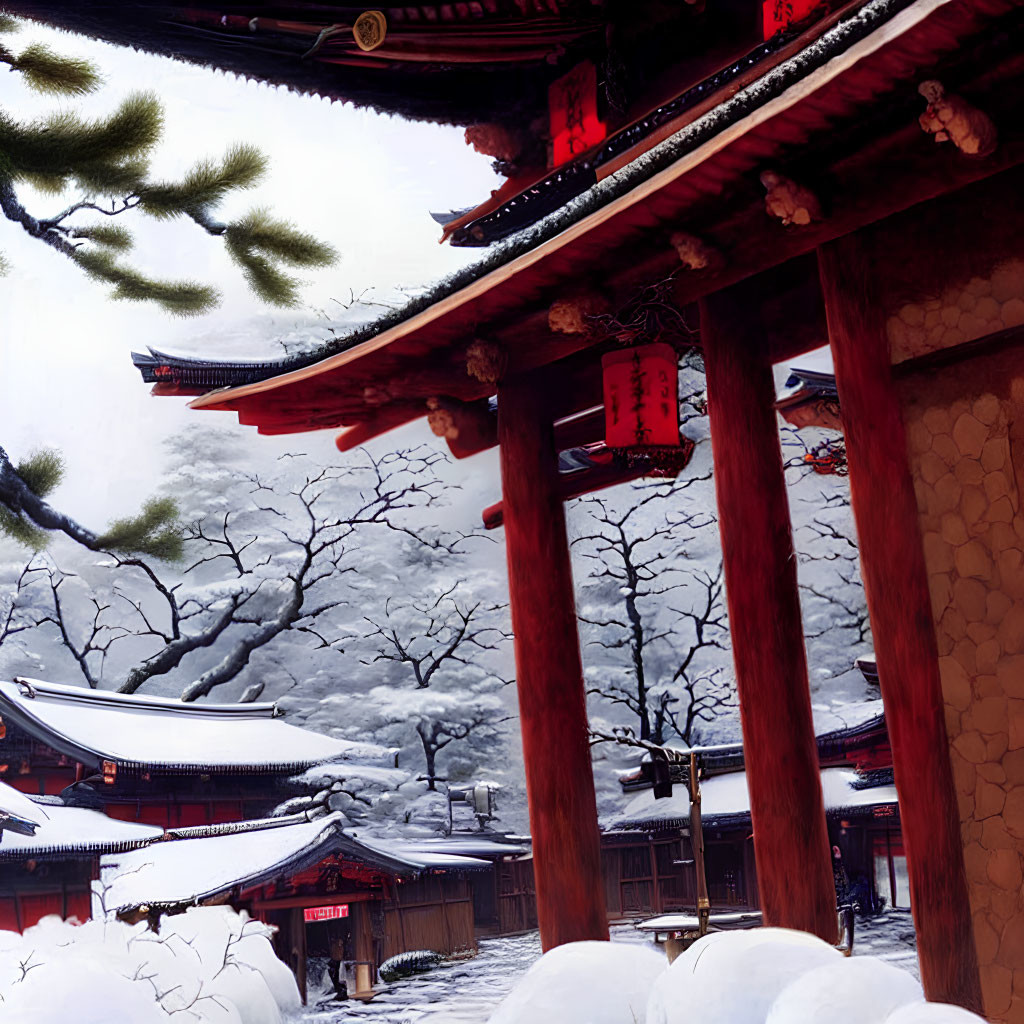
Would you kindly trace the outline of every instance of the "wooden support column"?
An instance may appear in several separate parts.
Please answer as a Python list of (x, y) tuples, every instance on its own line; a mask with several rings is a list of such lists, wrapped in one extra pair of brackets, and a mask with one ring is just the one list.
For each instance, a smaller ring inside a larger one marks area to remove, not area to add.
[(850, 235), (819, 250), (819, 266), (847, 449), (852, 502), (885, 713), (892, 748), (923, 987), (930, 1000), (956, 1003), (981, 1014), (980, 986), (960, 834), (960, 820), (948, 750), (938, 657), (918, 515), (898, 392), (892, 375), (884, 312), (877, 295), (869, 241)]
[(836, 900), (813, 726), (792, 535), (776, 413), (772, 369), (760, 345), (755, 303), (733, 290), (714, 294), (700, 302), (700, 325), (708, 387), (708, 402), (731, 639), (740, 705), (747, 781), (750, 798), (758, 884), (765, 924), (809, 931), (834, 944), (839, 939)]
[(562, 497), (557, 486), (557, 468), (550, 407), (539, 379), (520, 376), (498, 386), (500, 454), (510, 597), (539, 925), (544, 950), (572, 941), (608, 939), (598, 826), (573, 584)]

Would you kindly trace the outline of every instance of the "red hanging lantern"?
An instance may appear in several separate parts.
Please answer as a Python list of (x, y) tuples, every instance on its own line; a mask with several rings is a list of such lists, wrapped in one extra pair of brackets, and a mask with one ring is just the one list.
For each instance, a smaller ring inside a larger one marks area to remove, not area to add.
[(678, 359), (675, 349), (667, 343), (651, 343), (610, 352), (602, 357), (603, 383), (607, 446), (631, 465), (645, 464), (650, 466), (652, 475), (665, 475), (668, 470), (676, 472), (688, 461), (693, 447), (692, 442), (680, 437), (678, 401)]

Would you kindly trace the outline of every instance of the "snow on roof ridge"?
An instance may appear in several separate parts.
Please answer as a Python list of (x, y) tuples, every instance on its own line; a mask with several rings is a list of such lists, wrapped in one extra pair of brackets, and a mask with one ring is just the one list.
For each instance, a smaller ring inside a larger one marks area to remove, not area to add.
[[(171, 841), (180, 839), (203, 838), (221, 835), (260, 831), (292, 825), (309, 823), (312, 819), (306, 811), (293, 814), (249, 820), (172, 828), (165, 829), (165, 841)], [(324, 820), (331, 818), (337, 819), (341, 816), (336, 813), (324, 816)]]
[(334, 738), (289, 722), (270, 704), (190, 705), (185, 702), (108, 693), (20, 678), (13, 682), (0, 680), (0, 710), (14, 724), (50, 747), (87, 765), (98, 766), (101, 760), (110, 760), (126, 771), (147, 770), (295, 774), (323, 762), (342, 760), (373, 763), (392, 760), (392, 753), (376, 745)]
[(0, 697), (4, 686), (16, 686), (20, 695), (29, 699), (38, 699), (122, 708), (170, 712), (176, 714), (207, 717), (254, 718), (279, 717), (281, 713), (274, 702), (213, 704), (185, 702), (180, 699), (136, 694), (126, 694), (108, 690), (96, 690), (74, 685), (61, 684), (19, 676), (15, 676), (12, 681), (0, 680)]

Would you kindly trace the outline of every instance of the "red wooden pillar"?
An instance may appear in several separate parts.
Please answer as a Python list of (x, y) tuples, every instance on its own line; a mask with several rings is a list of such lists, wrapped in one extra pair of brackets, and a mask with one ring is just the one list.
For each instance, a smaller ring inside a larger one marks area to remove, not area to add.
[(876, 292), (870, 248), (864, 239), (852, 235), (822, 248), (818, 258), (848, 457), (852, 505), (858, 532), (861, 562), (887, 724), (892, 747), (923, 987), (929, 999), (959, 1004), (981, 1014), (980, 986), (960, 834), (960, 821), (948, 750), (937, 650), (915, 494), (907, 460), (907, 446), (898, 393), (892, 376), (884, 313)]
[(573, 583), (562, 499), (556, 485), (557, 465), (551, 418), (540, 381), (522, 376), (498, 386), (499, 433), (509, 585), (539, 924), (544, 950), (571, 941), (608, 939), (597, 817)]
[(758, 885), (765, 924), (806, 930), (834, 944), (838, 937), (836, 899), (813, 725), (790, 519), (774, 399), (775, 392), (771, 366), (759, 352), (756, 318), (748, 316), (750, 302), (725, 290), (701, 301), (700, 322), (708, 389), (708, 403), (731, 638), (740, 704), (747, 780), (750, 798)]

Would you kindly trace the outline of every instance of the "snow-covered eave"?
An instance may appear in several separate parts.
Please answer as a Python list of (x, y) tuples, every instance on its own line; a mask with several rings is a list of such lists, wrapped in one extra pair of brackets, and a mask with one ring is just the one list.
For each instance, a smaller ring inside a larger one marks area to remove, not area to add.
[[(156, 775), (173, 775), (198, 772), (213, 775), (297, 775), (317, 766), (340, 761), (339, 755), (279, 761), (239, 761), (235, 763), (211, 765), (198, 759), (191, 761), (141, 761), (124, 758), (94, 745), (90, 745), (55, 728), (48, 722), (33, 715), (27, 707), (9, 699), (0, 687), (0, 714), (12, 723), (52, 749), (88, 767), (99, 768), (104, 760), (115, 764), (119, 772), (138, 774), (145, 772)], [(241, 718), (272, 718), (277, 716), (267, 715), (229, 716), (225, 717), (225, 726)], [(163, 711), (168, 701), (140, 705)], [(15, 684), (33, 684), (37, 681), (15, 679)], [(111, 703), (110, 707), (123, 707), (122, 703)], [(216, 705), (214, 710), (230, 706)], [(89, 697), (89, 707), (96, 707)], [(119, 701), (126, 698), (119, 695)]]
[[(301, 850), (243, 878), (235, 879), (173, 900), (147, 900), (129, 901), (105, 907), (108, 913), (122, 913), (144, 906), (166, 910), (203, 905), (233, 893), (255, 888), (280, 876), (299, 872), (323, 859), (329, 851), (336, 833), (329, 826), (315, 839)], [(200, 839), (166, 840), (170, 843), (178, 841), (196, 842)]]
[[(175, 899), (140, 899), (108, 905), (109, 913), (123, 913), (144, 905), (167, 910), (199, 905), (223, 899), (233, 893), (241, 894), (255, 889), (275, 879), (304, 871), (332, 854), (337, 854), (347, 861), (361, 864), (400, 878), (412, 879), (436, 871), (466, 871), (491, 869), (491, 862), (471, 858), (446, 857), (446, 863), (425, 863), (414, 854), (390, 853), (376, 844), (366, 843), (341, 831), (335, 818), (324, 818), (324, 830), (302, 849), (250, 873)], [(200, 835), (193, 833), (184, 837), (170, 835), (151, 844), (166, 856), (169, 845), (178, 842), (195, 842), (229, 833), (222, 831), (211, 831)], [(278, 826), (275, 818), (259, 822), (259, 828), (237, 828), (234, 832), (246, 831), (257, 832)], [(281, 821), (283, 826), (299, 823), (294, 819)]]
[[(689, 829), (689, 818), (676, 815), (668, 815), (664, 817), (642, 817), (626, 819), (615, 819), (604, 828), (604, 835), (614, 835), (621, 833), (649, 833), (656, 830), (675, 828)], [(877, 803), (865, 803), (829, 806), (826, 810), (826, 818), (831, 819), (854, 819), (864, 817), (873, 818), (875, 807), (892, 806), (895, 810), (888, 820), (899, 820), (898, 802), (887, 799)], [(702, 827), (706, 830), (722, 830), (746, 828), (751, 827), (751, 815), (749, 811), (717, 815), (702, 815)]]
[[(604, 835), (616, 835), (620, 833), (629, 833), (644, 834), (665, 829), (689, 830), (689, 818), (675, 814), (662, 817), (642, 817), (626, 819), (615, 819), (604, 828)], [(751, 821), (750, 812), (737, 812), (717, 815), (702, 815), (701, 824), (705, 830), (723, 830), (749, 828)]]
[(105, 841), (97, 840), (81, 843), (53, 843), (36, 846), (29, 844), (13, 847), (0, 840), (0, 862), (14, 862), (28, 859), (65, 860), (89, 859), (101, 855), (127, 852), (147, 846), (154, 841), (152, 837), (133, 840)]

